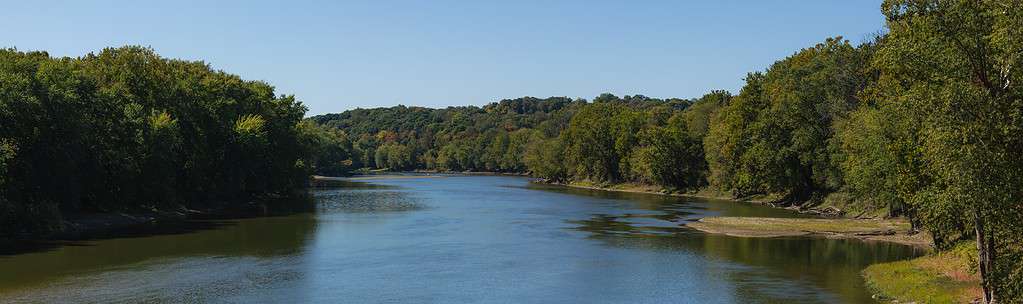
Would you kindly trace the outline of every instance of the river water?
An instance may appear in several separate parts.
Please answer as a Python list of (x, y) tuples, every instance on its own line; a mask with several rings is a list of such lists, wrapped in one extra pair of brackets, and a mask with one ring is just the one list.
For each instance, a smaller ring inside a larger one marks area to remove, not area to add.
[(348, 187), (311, 190), (316, 212), (240, 220), (198, 221), (175, 231), (69, 243), (33, 249), (0, 253), (0, 302), (105, 303), (172, 302), (269, 303), (873, 303), (859, 272), (869, 264), (912, 257), (923, 253), (911, 247), (894, 244), (798, 237), (759, 239), (709, 235), (679, 225), (706, 216), (799, 216), (788, 211), (734, 202), (583, 190), (529, 184), (527, 178), (488, 176), (451, 176), (435, 178), (378, 179)]

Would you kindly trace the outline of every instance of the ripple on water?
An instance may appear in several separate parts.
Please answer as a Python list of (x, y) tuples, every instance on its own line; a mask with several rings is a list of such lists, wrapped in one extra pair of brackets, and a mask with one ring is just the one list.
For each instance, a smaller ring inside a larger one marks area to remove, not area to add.
[(411, 195), (407, 192), (401, 191), (373, 190), (337, 190), (335, 191), (323, 191), (315, 194), (321, 212), (347, 212), (351, 213), (364, 212), (394, 212), (419, 210), (425, 207), (418, 198)]

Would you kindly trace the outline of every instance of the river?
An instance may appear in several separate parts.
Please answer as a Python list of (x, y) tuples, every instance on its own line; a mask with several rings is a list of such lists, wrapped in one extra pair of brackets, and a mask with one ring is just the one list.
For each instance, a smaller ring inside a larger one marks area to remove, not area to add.
[(198, 221), (173, 231), (76, 242), (0, 254), (0, 302), (88, 303), (189, 302), (252, 303), (873, 303), (859, 272), (869, 264), (913, 257), (922, 254), (921, 250), (896, 244), (817, 238), (740, 238), (706, 234), (679, 225), (706, 216), (801, 216), (792, 212), (745, 203), (574, 189), (530, 184), (525, 177), (453, 176), (433, 178), (378, 179), (350, 187), (311, 190), (315, 212), (238, 220)]

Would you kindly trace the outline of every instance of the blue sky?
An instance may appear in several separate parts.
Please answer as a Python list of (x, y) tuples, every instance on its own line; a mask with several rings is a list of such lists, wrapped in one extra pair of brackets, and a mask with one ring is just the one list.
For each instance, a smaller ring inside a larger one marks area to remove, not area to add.
[(714, 88), (737, 92), (746, 73), (763, 69), (776, 60), (838, 34), (856, 43), (884, 28), (878, 1), (424, 1), (67, 1), (0, 1), (0, 47), (16, 47), (21, 50), (45, 50), (56, 56), (78, 56), (107, 47), (131, 44), (149, 46), (165, 57), (207, 61), (214, 67), (254, 80), (264, 80), (276, 86), (279, 93), (294, 94), (310, 108), (310, 115), (363, 107), (391, 106), (399, 104), (437, 107), (472, 104), (479, 105), (505, 98), (561, 96), (591, 98), (605, 91), (620, 95), (641, 94), (654, 97), (697, 97)]

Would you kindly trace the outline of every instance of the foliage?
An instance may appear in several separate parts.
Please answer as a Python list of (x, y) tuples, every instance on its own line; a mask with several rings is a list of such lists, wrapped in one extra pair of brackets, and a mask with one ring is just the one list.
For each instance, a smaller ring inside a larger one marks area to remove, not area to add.
[(761, 193), (786, 193), (788, 202), (803, 202), (818, 192), (830, 192), (842, 187), (841, 171), (836, 164), (832, 146), (835, 130), (834, 121), (856, 108), (859, 102), (857, 95), (872, 78), (867, 67), (872, 49), (870, 44), (854, 47), (839, 37), (828, 39), (812, 48), (804, 49), (789, 57), (775, 63), (766, 72), (750, 74), (740, 94), (713, 119), (707, 140), (707, 159), (714, 173), (711, 179), (716, 186), (742, 196)]
[(646, 129), (641, 134), (642, 147), (633, 154), (634, 171), (645, 180), (655, 184), (677, 189), (688, 190), (695, 190), (705, 185), (707, 168), (705, 160), (701, 136), (688, 129), (684, 113), (679, 113), (670, 119), (667, 126), (661, 127), (657, 126)]
[(78, 58), (53, 58), (43, 52), (23, 52), (11, 49), (0, 50), (0, 122), (0, 167), (4, 173), (0, 191), (0, 230), (5, 234), (42, 232), (59, 228), (63, 215), (85, 212), (105, 212), (175, 208), (216, 208), (266, 195), (285, 195), (305, 185), (309, 171), (302, 164), (307, 155), (296, 127), (306, 109), (291, 96), (277, 96), (270, 85), (213, 70), (205, 63), (161, 58), (150, 49), (139, 47), (108, 49)]
[(539, 136), (534, 136), (528, 144), (524, 158), (524, 163), (530, 170), (533, 176), (554, 182), (566, 182), (568, 178), (568, 173), (564, 165), (565, 161), (565, 148), (560, 139), (545, 139)]
[(1019, 39), (1023, 25), (1023, 3), (1016, 1), (963, 1), (886, 1), (882, 7), (890, 31), (875, 59), (875, 64), (882, 73), (892, 78), (894, 84), (882, 92), (885, 102), (897, 102), (916, 109), (926, 109), (926, 115), (919, 115), (919, 127), (915, 132), (920, 142), (920, 153), (914, 155), (914, 161), (922, 163), (920, 172), (922, 183), (905, 197), (916, 208), (923, 226), (936, 232), (937, 244), (948, 244), (960, 238), (974, 237), (980, 252), (978, 260), (986, 301), (1013, 302), (1023, 298), (1022, 262), (1023, 250), (1020, 246), (1023, 230), (1018, 223), (1023, 217), (1023, 156), (1023, 90), (1020, 67), (1023, 42)]
[(335, 129), (321, 126), (310, 120), (304, 120), (297, 125), (297, 131), (303, 141), (300, 145), (308, 148), (307, 154), (309, 163), (304, 165), (310, 166), (313, 173), (326, 176), (347, 176), (357, 164), (354, 159), (352, 143), (345, 132)]

